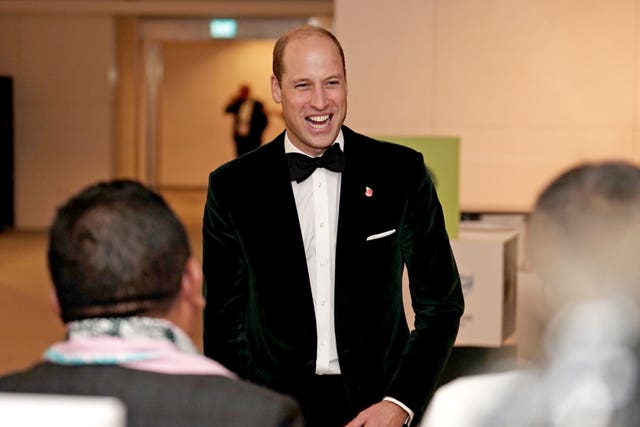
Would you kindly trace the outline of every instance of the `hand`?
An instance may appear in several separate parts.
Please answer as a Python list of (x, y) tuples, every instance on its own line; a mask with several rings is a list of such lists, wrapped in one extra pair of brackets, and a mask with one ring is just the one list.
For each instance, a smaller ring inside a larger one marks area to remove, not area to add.
[(402, 427), (408, 416), (407, 412), (393, 402), (387, 401), (382, 401), (369, 407), (361, 412), (348, 424), (344, 427)]

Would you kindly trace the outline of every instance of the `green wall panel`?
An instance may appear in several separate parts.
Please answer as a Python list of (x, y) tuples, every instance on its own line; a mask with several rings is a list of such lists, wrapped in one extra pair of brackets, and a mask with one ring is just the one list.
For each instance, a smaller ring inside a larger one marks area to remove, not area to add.
[(448, 234), (451, 239), (457, 239), (460, 219), (459, 196), (459, 137), (438, 137), (434, 136), (414, 137), (394, 137), (384, 136), (377, 139), (396, 143), (410, 147), (422, 153), (427, 167), (434, 177), (438, 196), (442, 205)]

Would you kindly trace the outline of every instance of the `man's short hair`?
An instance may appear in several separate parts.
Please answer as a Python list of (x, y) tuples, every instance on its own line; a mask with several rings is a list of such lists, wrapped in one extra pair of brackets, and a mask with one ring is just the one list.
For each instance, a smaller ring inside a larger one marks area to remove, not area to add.
[(274, 46), (273, 55), (273, 62), (272, 66), (274, 75), (280, 84), (282, 75), (285, 71), (283, 62), (284, 52), (287, 45), (292, 39), (302, 38), (312, 36), (317, 36), (324, 37), (332, 41), (338, 49), (342, 61), (343, 71), (346, 78), (346, 72), (345, 57), (343, 49), (337, 38), (329, 31), (322, 27), (313, 25), (306, 24), (293, 28), (279, 38)]
[(640, 169), (633, 164), (622, 162), (604, 162), (583, 164), (566, 171), (550, 183), (541, 193), (531, 216), (528, 236), (533, 263), (538, 271), (542, 271), (572, 294), (610, 291), (614, 288), (628, 290), (629, 286), (636, 287), (640, 282), (640, 264), (636, 259), (640, 237)]
[(164, 313), (180, 290), (182, 274), (190, 254), (190, 249), (186, 232), (182, 224), (161, 196), (137, 182), (126, 180), (117, 180), (95, 184), (86, 188), (59, 208), (51, 228), (49, 237), (48, 262), (64, 322), (93, 317), (120, 317), (152, 313)]

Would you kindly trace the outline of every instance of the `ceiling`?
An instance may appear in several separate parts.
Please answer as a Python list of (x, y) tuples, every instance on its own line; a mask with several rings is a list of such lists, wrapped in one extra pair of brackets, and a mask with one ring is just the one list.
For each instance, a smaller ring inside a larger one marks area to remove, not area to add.
[(187, 0), (183, 1), (175, 0), (26, 0), (0, 0), (0, 13), (81, 13), (156, 16), (209, 16), (213, 15), (235, 17), (280, 17), (303, 16), (333, 16), (333, 0)]

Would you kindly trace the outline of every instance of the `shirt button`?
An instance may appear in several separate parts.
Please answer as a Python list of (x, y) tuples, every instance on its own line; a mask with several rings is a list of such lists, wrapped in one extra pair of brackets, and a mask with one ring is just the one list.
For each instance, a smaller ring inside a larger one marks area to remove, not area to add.
[(322, 222), (319, 224), (320, 228), (324, 228), (324, 224), (325, 226), (324, 222)]
[(324, 307), (326, 304), (326, 300), (321, 300), (320, 305)]
[(318, 188), (321, 188), (322, 186), (322, 182), (318, 182), (317, 185)]

